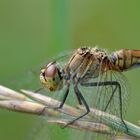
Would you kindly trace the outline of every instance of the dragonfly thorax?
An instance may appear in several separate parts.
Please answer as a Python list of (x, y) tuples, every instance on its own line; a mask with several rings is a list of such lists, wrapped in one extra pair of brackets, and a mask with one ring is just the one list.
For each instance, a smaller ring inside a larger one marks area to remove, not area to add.
[(56, 64), (55, 62), (50, 62), (52, 63), (49, 63), (46, 67), (41, 69), (40, 78), (41, 83), (48, 89), (51, 91), (61, 90), (60, 89), (62, 88), (63, 84), (63, 79), (62, 75), (60, 71), (60, 69)]
[[(103, 50), (99, 49), (95, 47), (96, 48), (90, 48), (85, 47), (81, 48), (77, 49), (77, 50), (70, 59), (68, 63), (68, 65), (66, 65), (66, 71), (68, 68), (70, 75), (76, 74), (77, 78), (86, 78), (86, 79), (90, 77), (98, 77), (100, 72), (100, 74), (105, 72), (104, 61), (107, 56), (106, 52)], [(68, 71), (65, 72), (68, 73)]]

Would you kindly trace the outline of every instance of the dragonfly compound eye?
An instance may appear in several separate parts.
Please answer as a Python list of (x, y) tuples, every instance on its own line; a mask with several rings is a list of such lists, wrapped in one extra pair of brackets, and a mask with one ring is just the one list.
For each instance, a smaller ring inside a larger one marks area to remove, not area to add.
[(51, 64), (53, 65), (49, 65), (45, 70), (45, 77), (55, 77), (55, 76), (57, 72), (57, 66), (56, 68), (55, 64)]
[(49, 63), (45, 68), (41, 70), (40, 78), (41, 84), (42, 82), (44, 86), (51, 91), (55, 91), (61, 89), (63, 84), (63, 80), (60, 74), (60, 70), (59, 69), (55, 63)]

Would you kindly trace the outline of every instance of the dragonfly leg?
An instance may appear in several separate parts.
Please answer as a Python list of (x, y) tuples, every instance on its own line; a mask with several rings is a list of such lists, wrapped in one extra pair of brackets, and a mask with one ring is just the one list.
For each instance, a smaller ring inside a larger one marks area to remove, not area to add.
[(120, 114), (121, 120), (123, 123), (125, 127), (127, 132), (128, 132), (128, 128), (124, 120), (123, 119), (122, 110), (123, 112), (122, 105), (122, 96), (121, 87), (119, 83), (118, 82), (119, 92), (120, 104)]
[[(62, 101), (60, 105), (57, 107), (55, 108), (58, 109), (62, 108), (67, 98), (69, 91), (69, 83), (67, 87), (67, 88)], [(75, 92), (77, 99), (80, 105), (82, 104), (80, 96), (79, 97), (78, 92)]]
[(85, 87), (94, 86), (109, 86), (107, 85), (111, 86), (109, 85), (115, 85), (116, 86), (112, 93), (108, 102), (104, 110), (105, 111), (106, 111), (111, 101), (118, 86), (117, 87), (117, 82), (115, 81), (108, 81), (104, 82), (99, 82), (85, 83), (81, 83), (82, 86), (87, 86)]
[(85, 83), (81, 83), (81, 85), (86, 87), (93, 86), (102, 86), (115, 85), (116, 86), (115, 89), (114, 89), (112, 94), (105, 108), (105, 110), (106, 110), (114, 95), (117, 88), (118, 86), (119, 90), (119, 94), (120, 106), (120, 118), (125, 127), (127, 132), (128, 132), (128, 128), (124, 120), (123, 121), (123, 116), (122, 112), (123, 112), (122, 104), (122, 100), (121, 85), (118, 83), (120, 82), (114, 81), (108, 81), (104, 82), (97, 82)]
[(82, 105), (82, 102), (78, 92), (75, 91), (75, 92), (79, 105)]
[(68, 83), (67, 88), (62, 101), (59, 106), (54, 108), (54, 109), (58, 109), (62, 108), (67, 98), (69, 93), (69, 89), (70, 85)]
[(45, 109), (49, 108), (57, 110), (58, 109), (62, 108), (67, 98), (69, 91), (69, 85), (68, 85), (65, 93), (63, 99), (61, 103), (58, 107), (53, 107), (45, 106), (41, 112), (39, 113), (42, 114), (45, 110)]
[(75, 95), (80, 96), (77, 98), (81, 99), (81, 100), (85, 106), (86, 110), (86, 112), (82, 115), (73, 120), (66, 124), (63, 128), (67, 127), (68, 125), (72, 124), (76, 121), (87, 115), (90, 111), (89, 107), (86, 101), (80, 91), (76, 85), (74, 88), (75, 93), (78, 93)]
[(106, 111), (113, 97), (115, 92), (116, 92), (118, 86), (115, 86), (115, 88), (112, 93), (112, 95), (111, 95), (109, 100), (104, 110), (105, 111)]
[(44, 89), (44, 87), (41, 87), (37, 89), (34, 91), (36, 93)]

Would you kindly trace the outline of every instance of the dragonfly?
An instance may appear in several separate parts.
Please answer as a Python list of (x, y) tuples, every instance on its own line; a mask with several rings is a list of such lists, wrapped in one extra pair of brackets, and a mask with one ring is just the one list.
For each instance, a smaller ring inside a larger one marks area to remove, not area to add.
[[(129, 131), (126, 124), (125, 125), (124, 116), (128, 100), (128, 94), (129, 94), (126, 83), (127, 79), (124, 77), (123, 72), (140, 66), (140, 50), (134, 50), (124, 49), (113, 52), (109, 54), (106, 50), (95, 47), (81, 47), (74, 51), (72, 55), (66, 63), (62, 67), (59, 62), (55, 61), (55, 60), (50, 62), (43, 67), (40, 72), (40, 80), (43, 86), (52, 92), (55, 92), (63, 90), (63, 98), (59, 106), (56, 107), (56, 109), (62, 108), (68, 98), (72, 86), (76, 98), (79, 104), (85, 106), (86, 112), (78, 117), (72, 120), (64, 126), (66, 127), (71, 124), (87, 115), (90, 111), (90, 106), (88, 102), (85, 97), (86, 97), (89, 91), (91, 94), (95, 94), (94, 98), (90, 98), (91, 102), (95, 105), (93, 107), (101, 110), (105, 112), (108, 112), (119, 117), (123, 123), (127, 131)], [(65, 86), (65, 92), (63, 89)]]

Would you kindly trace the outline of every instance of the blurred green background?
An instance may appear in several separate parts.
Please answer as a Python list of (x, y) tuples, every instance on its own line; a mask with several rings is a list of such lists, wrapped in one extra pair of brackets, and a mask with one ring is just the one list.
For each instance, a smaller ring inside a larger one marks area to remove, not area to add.
[[(0, 82), (9, 79), (39, 64), (51, 56), (53, 56), (60, 52), (86, 45), (91, 46), (99, 45), (102, 48), (112, 51), (118, 50), (123, 48), (134, 49), (140, 49), (140, 1), (136, 0), (132, 1), (120, 0), (115, 1), (111, 0), (62, 0), (0, 0)], [(1, 110), (0, 113), (0, 139), (5, 140), (25, 140), (32, 126), (36, 120), (36, 117), (28, 115)], [(127, 113), (126, 119), (136, 124), (140, 117), (140, 113), (139, 109), (140, 103), (140, 85), (139, 87), (140, 79), (140, 73), (138, 68), (125, 73), (129, 80), (131, 87), (131, 98)], [(6, 85), (8, 87), (8, 81)], [(6, 83), (0, 83), (1, 85)]]

